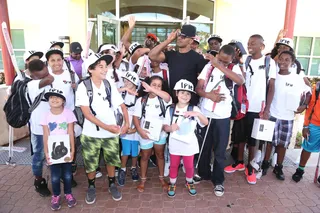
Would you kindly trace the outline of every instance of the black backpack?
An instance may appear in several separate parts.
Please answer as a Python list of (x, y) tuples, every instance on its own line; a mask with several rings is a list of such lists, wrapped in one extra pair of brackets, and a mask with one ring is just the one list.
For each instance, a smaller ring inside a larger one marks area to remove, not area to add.
[[(88, 97), (89, 97), (89, 107), (93, 115), (96, 116), (96, 112), (94, 111), (92, 107), (93, 97), (93, 93), (92, 82), (90, 78), (90, 76), (82, 81), (84, 84), (86, 88)], [(83, 114), (81, 108), (76, 106), (74, 112), (75, 115), (77, 119), (77, 124), (83, 127), (84, 119), (85, 119)], [(111, 102), (111, 87), (109, 81), (105, 79), (103, 82), (106, 90), (107, 98), (107, 99), (109, 103), (109, 107), (112, 107)], [(98, 132), (100, 130), (98, 126), (96, 126)]]
[(43, 98), (45, 91), (45, 90), (35, 98), (34, 102), (31, 105), (31, 100), (28, 93), (27, 89), (27, 85), (32, 79), (27, 78), (23, 80), (19, 80), (15, 81), (11, 87), (11, 93), (3, 109), (4, 110), (7, 122), (9, 125), (15, 128), (19, 128), (24, 126), (29, 122), (32, 111), (34, 111), (38, 105), (39, 105)]
[[(146, 110), (145, 110), (148, 98), (149, 95), (147, 93), (147, 95), (141, 98), (142, 112), (142, 116), (140, 117), (145, 117)], [(157, 96), (160, 104), (161, 114), (160, 112), (159, 117), (165, 117), (166, 109), (166, 107), (165, 107), (163, 99), (161, 97)]]

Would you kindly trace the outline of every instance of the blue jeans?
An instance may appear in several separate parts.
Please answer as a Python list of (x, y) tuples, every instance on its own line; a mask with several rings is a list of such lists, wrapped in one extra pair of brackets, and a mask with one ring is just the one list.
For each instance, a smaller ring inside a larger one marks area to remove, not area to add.
[(42, 176), (42, 171), (44, 156), (43, 137), (43, 135), (36, 135), (32, 133), (31, 134), (31, 142), (33, 151), (32, 166), (32, 171), (34, 176)]
[(64, 194), (71, 194), (71, 190), (72, 172), (72, 163), (63, 163), (59, 164), (55, 164), (50, 166), (51, 172), (51, 181), (52, 185), (53, 195), (57, 196), (60, 195), (61, 192), (60, 187), (60, 181), (61, 177), (63, 179), (64, 189)]

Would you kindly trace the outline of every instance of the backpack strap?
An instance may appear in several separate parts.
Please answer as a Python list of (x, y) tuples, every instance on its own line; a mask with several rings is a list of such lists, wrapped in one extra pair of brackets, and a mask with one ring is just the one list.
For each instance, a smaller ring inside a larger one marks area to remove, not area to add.
[(247, 70), (247, 69), (250, 65), (250, 64), (252, 57), (250, 54), (249, 56), (247, 56), (245, 63), (245, 70)]
[(176, 105), (175, 104), (171, 104), (169, 107), (170, 119), (171, 117), (170, 125), (172, 125), (174, 114), (176, 107)]
[(106, 79), (103, 80), (103, 82), (105, 87), (108, 103), (109, 101), (109, 105), (110, 109), (112, 107), (111, 98), (111, 86), (108, 80)]
[[(77, 83), (75, 81), (75, 72), (72, 70), (71, 69), (70, 61), (69, 61), (65, 59), (64, 60), (67, 66), (69, 73), (70, 73), (71, 83), (73, 84)], [(75, 89), (72, 90), (75, 92)]]
[(142, 112), (142, 116), (140, 117), (145, 117), (146, 111), (147, 110), (145, 110), (148, 99), (148, 95), (149, 97), (148, 93), (147, 95), (143, 96), (141, 99)]
[(163, 80), (168, 82), (168, 75), (167, 70), (163, 69), (162, 68)]
[[(233, 81), (225, 75), (224, 76), (224, 80), (227, 88), (231, 91), (232, 91), (233, 87)], [(234, 64), (232, 63), (230, 63), (227, 68), (232, 71), (234, 66)]]
[[(94, 111), (92, 107), (93, 97), (93, 90), (92, 83), (90, 78), (86, 78), (88, 79), (83, 80), (83, 82), (85, 86), (87, 91), (87, 95), (89, 99), (89, 106), (90, 110), (94, 116), (96, 116), (96, 112)], [(98, 131), (100, 130), (99, 126), (96, 125), (97, 132)]]
[[(44, 90), (35, 98), (34, 102), (30, 105), (28, 112), (29, 110), (29, 113), (32, 113), (40, 104), (43, 99), (45, 92), (45, 90)], [(29, 93), (27, 93), (27, 98), (29, 102), (30, 103), (31, 103), (31, 99), (30, 98)]]
[(160, 97), (158, 95), (158, 99), (160, 104), (161, 114), (158, 116), (162, 116), (165, 117), (166, 109), (164, 104), (164, 100)]
[(266, 76), (266, 80), (268, 83), (269, 76), (270, 64), (271, 58), (268, 54), (266, 57), (265, 55), (265, 68)]
[(301, 64), (296, 58), (295, 63), (297, 67), (296, 75), (297, 73), (299, 75), (301, 71)]

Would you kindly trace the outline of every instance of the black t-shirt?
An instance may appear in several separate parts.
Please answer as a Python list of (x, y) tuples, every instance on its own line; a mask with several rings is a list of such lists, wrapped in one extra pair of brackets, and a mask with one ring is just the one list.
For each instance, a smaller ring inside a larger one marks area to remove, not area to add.
[(205, 65), (209, 62), (208, 61), (204, 59), (202, 55), (199, 54), (192, 50), (188, 51), (190, 52), (184, 53), (180, 53), (177, 51), (171, 51), (165, 52), (165, 60), (164, 62), (168, 64), (169, 70), (170, 87), (171, 91), (172, 92), (175, 85), (180, 79), (185, 79), (193, 83), (194, 87), (195, 88), (197, 84), (197, 80), (198, 74), (200, 74)]

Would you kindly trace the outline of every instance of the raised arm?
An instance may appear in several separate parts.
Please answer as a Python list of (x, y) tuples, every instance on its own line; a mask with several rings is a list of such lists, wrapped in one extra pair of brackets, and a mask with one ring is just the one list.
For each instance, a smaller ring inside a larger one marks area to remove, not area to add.
[(175, 30), (177, 31), (172, 31), (171, 33), (166, 40), (155, 47), (149, 52), (149, 55), (148, 55), (151, 61), (155, 61), (160, 63), (164, 61), (165, 59), (165, 54), (161, 51), (163, 50), (173, 41), (176, 39), (177, 35), (177, 34), (179, 30)]
[(121, 40), (121, 41), (125, 47), (128, 51), (131, 44), (129, 41), (135, 25), (135, 18), (134, 16), (130, 16), (128, 21), (129, 27), (128, 29), (124, 34)]

